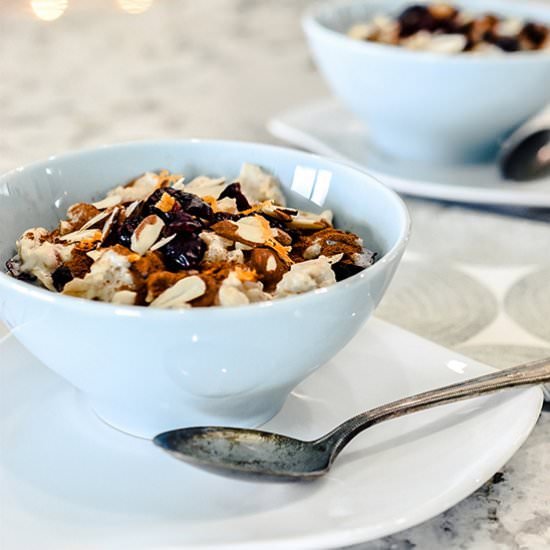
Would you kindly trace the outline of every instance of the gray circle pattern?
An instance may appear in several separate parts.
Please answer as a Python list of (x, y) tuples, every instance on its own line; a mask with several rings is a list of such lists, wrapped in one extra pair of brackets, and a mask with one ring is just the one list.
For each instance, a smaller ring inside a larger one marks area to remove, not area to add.
[(533, 334), (543, 339), (550, 341), (550, 268), (545, 268), (529, 274), (515, 284), (509, 291), (505, 299), (504, 307), (507, 313), (522, 327)]
[(403, 262), (377, 312), (378, 317), (398, 325), (406, 329), (447, 346), (453, 346), (465, 341), (479, 332), (497, 317), (498, 305), (492, 293), (482, 285), (467, 275), (451, 268), (413, 262)]

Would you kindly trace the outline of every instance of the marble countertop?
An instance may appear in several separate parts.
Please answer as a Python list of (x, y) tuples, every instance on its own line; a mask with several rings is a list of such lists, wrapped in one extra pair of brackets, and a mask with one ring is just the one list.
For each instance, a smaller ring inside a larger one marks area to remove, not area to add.
[[(310, 2), (303, 0), (156, 0), (143, 15), (130, 15), (117, 8), (123, 0), (71, 0), (65, 16), (48, 24), (34, 17), (26, 2), (3, 0), (0, 6), (0, 71), (0, 171), (63, 151), (118, 141), (152, 138), (211, 137), (276, 142), (265, 129), (265, 121), (282, 109), (327, 95), (328, 90), (314, 68), (300, 30), (299, 15)], [(415, 227), (407, 255), (378, 313), (381, 318), (499, 368), (550, 354), (550, 259), (543, 252), (550, 244), (550, 224), (447, 204), (407, 199)], [(543, 412), (530, 438), (507, 465), (475, 493), (445, 513), (417, 527), (380, 540), (354, 547), (362, 550), (457, 549), (542, 549), (550, 546), (550, 410)]]

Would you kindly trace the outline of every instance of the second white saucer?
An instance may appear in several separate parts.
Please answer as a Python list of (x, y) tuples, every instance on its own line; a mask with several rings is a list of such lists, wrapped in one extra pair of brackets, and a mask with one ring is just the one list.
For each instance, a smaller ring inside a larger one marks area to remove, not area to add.
[(341, 160), (365, 169), (395, 191), (412, 196), (476, 204), (497, 205), (538, 208), (550, 208), (550, 177), (528, 183), (509, 182), (501, 177), (496, 163), (452, 166), (437, 166), (406, 161), (386, 156), (369, 145), (367, 128), (333, 98), (309, 103), (280, 114), (268, 122), (268, 130), (276, 137), (296, 146)]

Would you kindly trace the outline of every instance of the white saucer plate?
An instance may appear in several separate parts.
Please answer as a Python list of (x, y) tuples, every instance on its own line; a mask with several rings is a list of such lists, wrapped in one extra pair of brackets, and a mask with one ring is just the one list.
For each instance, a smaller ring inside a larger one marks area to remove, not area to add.
[[(374, 427), (347, 447), (325, 479), (307, 483), (263, 483), (215, 475), (171, 458), (149, 441), (131, 437), (102, 424), (76, 391), (26, 352), (12, 336), (0, 345), (0, 547), (12, 550), (103, 550), (200, 548), (205, 549), (311, 549), (334, 548), (384, 536), (431, 518), (463, 499), (491, 477), (518, 450), (537, 420), (543, 396), (539, 388), (522, 389), (437, 408)], [(338, 356), (297, 387), (281, 412), (264, 427), (306, 439), (318, 436), (351, 415), (405, 395), (491, 372), (490, 368), (374, 318)]]
[[(539, 208), (550, 208), (550, 177), (527, 183), (517, 183), (505, 180), (501, 176), (496, 163), (450, 166), (441, 166), (404, 161), (383, 155), (369, 144), (368, 133), (364, 125), (334, 99), (324, 99), (282, 113), (269, 121), (268, 128), (272, 135), (295, 146), (343, 161), (368, 171), (389, 187), (402, 194), (426, 198), (476, 204)], [(547, 120), (550, 124), (550, 109), (533, 123), (540, 127)]]

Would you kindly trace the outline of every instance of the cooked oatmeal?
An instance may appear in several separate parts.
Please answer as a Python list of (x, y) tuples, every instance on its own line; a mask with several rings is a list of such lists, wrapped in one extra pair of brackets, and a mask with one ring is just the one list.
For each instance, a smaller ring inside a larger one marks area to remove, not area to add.
[(374, 262), (375, 254), (363, 246), (362, 240), (356, 234), (336, 229), (332, 223), (332, 212), (326, 211), (316, 214), (287, 207), (278, 179), (257, 166), (245, 163), (237, 180), (229, 183), (224, 178), (196, 177), (187, 183), (183, 176), (164, 171), (145, 174), (108, 192), (105, 197), (94, 203), (79, 203), (69, 207), (66, 218), (52, 231), (39, 227), (27, 229), (16, 243), (17, 254), (7, 262), (8, 272), (15, 277), (33, 282), (49, 290), (71, 296), (116, 304), (171, 308), (242, 305), (290, 296), (329, 286), (363, 270)]

